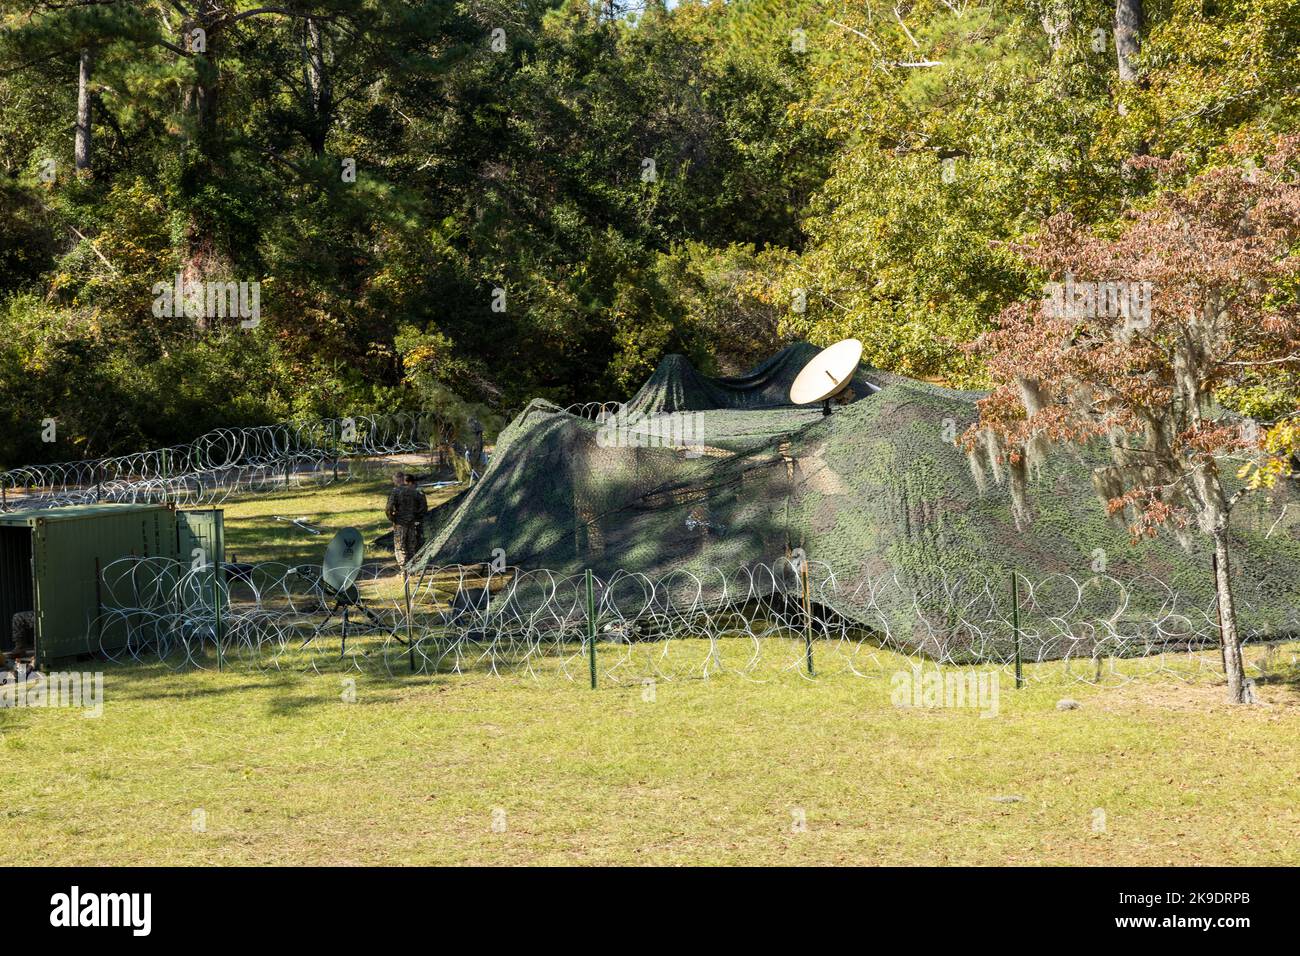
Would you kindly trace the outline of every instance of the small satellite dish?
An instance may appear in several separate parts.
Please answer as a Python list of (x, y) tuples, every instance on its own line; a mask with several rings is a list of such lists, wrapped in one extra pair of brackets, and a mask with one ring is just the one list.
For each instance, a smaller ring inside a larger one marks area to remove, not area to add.
[(356, 528), (348, 527), (339, 531), (327, 547), (322, 567), (321, 583), (335, 602), (323, 621), (300, 645), (304, 648), (319, 635), (336, 613), (341, 611), (342, 621), (341, 656), (345, 655), (351, 625), (350, 610), (354, 608), (364, 615), (377, 629), (388, 631), (389, 637), (404, 645), (409, 643), (396, 635), (396, 623), (391, 628), (363, 602), (355, 583), (362, 567), (364, 548), (362, 535)]
[(836, 343), (820, 352), (800, 371), (790, 388), (790, 401), (798, 406), (822, 402), (824, 414), (830, 414), (830, 401), (848, 386), (860, 363), (863, 346), (859, 340), (851, 338)]
[(337, 594), (341, 594), (350, 590), (360, 571), (364, 556), (364, 548), (362, 535), (356, 528), (348, 527), (339, 531), (327, 547), (322, 568), (322, 580), (329, 589)]

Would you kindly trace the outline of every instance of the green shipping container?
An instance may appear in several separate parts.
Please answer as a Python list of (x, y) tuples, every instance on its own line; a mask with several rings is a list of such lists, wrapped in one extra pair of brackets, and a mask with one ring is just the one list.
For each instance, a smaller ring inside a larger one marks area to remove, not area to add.
[(179, 558), (190, 563), (197, 555), (214, 564), (224, 561), (222, 511), (216, 510), (182, 512), (161, 504), (99, 504), (0, 514), (0, 649), (12, 648), (11, 623), (15, 612), (35, 611), (35, 652), (38, 667), (60, 658), (121, 648), (127, 639), (123, 630), (107, 634), (100, 625), (100, 608), (132, 607), (132, 595), (114, 594), (101, 578), (101, 570), (121, 558), (133, 556)]

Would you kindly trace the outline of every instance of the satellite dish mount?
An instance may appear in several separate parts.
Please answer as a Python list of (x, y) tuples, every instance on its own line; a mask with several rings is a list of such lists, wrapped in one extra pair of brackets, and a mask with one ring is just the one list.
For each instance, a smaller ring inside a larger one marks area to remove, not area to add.
[[(348, 527), (339, 531), (328, 545), (322, 565), (321, 586), (325, 593), (334, 599), (334, 605), (316, 630), (317, 635), (323, 630), (336, 613), (341, 612), (342, 623), (341, 656), (346, 655), (346, 643), (350, 630), (350, 609), (356, 608), (376, 627), (384, 630), (385, 624), (362, 600), (355, 583), (364, 559), (364, 542), (361, 534), (356, 528)], [(397, 636), (395, 627), (388, 630), (389, 635), (405, 645), (406, 641)]]

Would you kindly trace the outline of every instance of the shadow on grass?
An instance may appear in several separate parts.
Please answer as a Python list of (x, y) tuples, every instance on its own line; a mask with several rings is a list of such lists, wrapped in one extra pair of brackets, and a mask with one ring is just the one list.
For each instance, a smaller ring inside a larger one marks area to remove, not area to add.
[(1284, 661), (1270, 660), (1266, 658), (1258, 663), (1259, 672), (1254, 678), (1259, 685), (1264, 685), (1285, 687), (1292, 692), (1300, 694), (1300, 664), (1290, 660)]
[(266, 670), (249, 670), (237, 664), (227, 664), (219, 672), (215, 656), (199, 665), (171, 667), (162, 664), (91, 662), (86, 664), (103, 670), (105, 682), (119, 699), (148, 701), (155, 700), (220, 697), (264, 690), (285, 689), (299, 681), (302, 675), (290, 672)]

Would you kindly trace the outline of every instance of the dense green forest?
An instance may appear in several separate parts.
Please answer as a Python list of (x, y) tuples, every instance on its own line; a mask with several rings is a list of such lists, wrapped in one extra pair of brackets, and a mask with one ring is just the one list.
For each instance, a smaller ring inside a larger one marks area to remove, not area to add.
[[(637, 5), (581, 0), (289, 0), (265, 7), (249, 0), (0, 0), (0, 465), (82, 457), (185, 441), (212, 427), (435, 405), (506, 415), (536, 395), (562, 403), (625, 398), (668, 352), (682, 352), (710, 371), (736, 371), (795, 337), (824, 343), (855, 334), (876, 366), (967, 386), (987, 381), (979, 354), (960, 348), (1042, 280), (1005, 246), (1060, 211), (1103, 229), (1160, 187), (1124, 161), (1136, 155), (1185, 156), (1187, 177), (1298, 129), (1300, 0), (911, 0), (744, 0)], [(178, 309), (172, 288), (246, 283), (245, 312)], [(44, 420), (57, 421), (57, 441), (41, 441)]]

